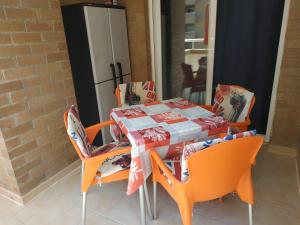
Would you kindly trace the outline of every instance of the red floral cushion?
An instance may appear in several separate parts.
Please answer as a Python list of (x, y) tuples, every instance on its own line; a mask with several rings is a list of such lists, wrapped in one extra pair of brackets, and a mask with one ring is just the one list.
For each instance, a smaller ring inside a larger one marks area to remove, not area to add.
[(231, 122), (240, 122), (245, 121), (245, 119), (248, 113), (252, 98), (253, 98), (254, 94), (251, 92), (242, 88), (233, 86), (231, 85), (223, 85), (219, 84), (216, 89), (215, 97), (214, 99), (213, 112), (217, 115), (219, 115)]
[(256, 133), (256, 130), (248, 131), (232, 135), (228, 135), (223, 138), (217, 138), (199, 142), (194, 142), (196, 143), (190, 142), (189, 144), (185, 143), (186, 144), (182, 146), (180, 145), (176, 146), (178, 151), (172, 152), (172, 154), (168, 154), (163, 160), (163, 161), (168, 168), (172, 173), (175, 178), (180, 181), (185, 182), (188, 178), (189, 177), (187, 161), (190, 156), (195, 153), (211, 146), (227, 141), (244, 137), (253, 136), (256, 134)]
[(152, 81), (148, 81), (144, 82), (134, 82), (123, 84), (119, 84), (120, 93), (120, 97), (122, 106), (135, 105), (139, 104), (143, 104), (152, 102), (156, 100), (155, 85), (156, 84)]
[(92, 147), (88, 140), (88, 138), (84, 128), (80, 120), (78, 112), (75, 106), (73, 105), (72, 105), (68, 112), (68, 117), (67, 122), (68, 126), (67, 128), (67, 132), (71, 138), (75, 141), (83, 156), (86, 157), (90, 157), (92, 154)]
[(189, 157), (193, 154), (214, 145), (225, 142), (231, 140), (245, 137), (254, 136), (256, 135), (256, 130), (251, 130), (253, 131), (247, 131), (232, 135), (228, 135), (223, 138), (217, 138), (209, 140), (193, 143), (185, 146), (182, 156), (181, 161), (181, 166), (182, 164), (181, 171), (181, 176), (180, 180), (184, 182), (188, 179), (189, 175), (188, 168), (188, 164), (187, 162)]
[[(100, 166), (99, 170), (101, 174), (101, 177), (105, 177), (120, 171), (124, 170), (129, 169), (131, 162), (131, 155), (130, 153), (126, 153), (124, 154), (116, 155), (112, 157), (106, 159), (102, 165)], [(95, 148), (93, 152), (93, 156), (113, 151), (119, 148), (130, 146), (129, 142), (114, 142), (107, 144), (98, 148)]]
[(177, 155), (179, 156), (175, 156), (168, 158), (167, 158), (163, 160), (164, 163), (172, 173), (174, 177), (180, 181), (181, 177), (181, 155)]
[(68, 123), (67, 131), (70, 137), (74, 140), (81, 152), (84, 157), (91, 157), (106, 153), (121, 147), (129, 146), (130, 145), (128, 140), (123, 138), (115, 142), (110, 143), (99, 147), (94, 146), (89, 143), (87, 135), (83, 126), (80, 120), (76, 107), (72, 105), (68, 113), (68, 119), (67, 123)]

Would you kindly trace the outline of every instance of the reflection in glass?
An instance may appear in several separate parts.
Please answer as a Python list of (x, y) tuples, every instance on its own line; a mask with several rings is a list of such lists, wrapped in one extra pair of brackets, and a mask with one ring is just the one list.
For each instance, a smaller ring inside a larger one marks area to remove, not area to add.
[(164, 98), (182, 97), (198, 104), (205, 104), (206, 86), (207, 60), (207, 55), (209, 16), (209, 0), (188, 0), (184, 1), (174, 0), (161, 0), (162, 30), (163, 82)]

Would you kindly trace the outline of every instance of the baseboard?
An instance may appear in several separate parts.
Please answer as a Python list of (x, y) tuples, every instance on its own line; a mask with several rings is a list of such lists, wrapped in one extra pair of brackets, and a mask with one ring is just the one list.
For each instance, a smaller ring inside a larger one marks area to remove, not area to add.
[(79, 159), (78, 159), (48, 179), (42, 183), (40, 184), (29, 192), (22, 196), (18, 195), (7, 190), (2, 188), (0, 188), (0, 194), (6, 198), (20, 205), (24, 205), (30, 201), (34, 198), (40, 193), (46, 190), (56, 183), (60, 180), (67, 175), (71, 173), (78, 168), (81, 164), (81, 160)]
[(296, 169), (298, 181), (297, 179), (298, 182), (298, 186), (299, 194), (300, 197), (300, 154), (298, 153), (295, 162), (296, 160)]
[(300, 157), (299, 156), (297, 149), (287, 147), (278, 145), (270, 144), (268, 144), (267, 147), (267, 151), (271, 153), (282, 155), (283, 155), (296, 158), (296, 157)]
[(6, 189), (2, 187), (0, 187), (0, 195), (9, 200), (14, 202), (15, 203), (19, 205), (23, 205), (23, 200), (21, 196)]

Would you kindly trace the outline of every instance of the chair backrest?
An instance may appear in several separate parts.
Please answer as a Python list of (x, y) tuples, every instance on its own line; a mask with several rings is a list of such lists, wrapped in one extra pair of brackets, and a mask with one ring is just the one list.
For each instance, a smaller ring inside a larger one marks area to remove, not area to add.
[(233, 191), (237, 191), (242, 200), (249, 203), (253, 203), (253, 194), (251, 178), (251, 165), (255, 163), (255, 158), (263, 142), (263, 138), (258, 136), (246, 137), (218, 144), (201, 151), (194, 154), (188, 159), (189, 177), (186, 183), (187, 193), (196, 201), (205, 201), (215, 199), (225, 195)]
[(156, 84), (152, 81), (146, 81), (142, 82), (133, 82), (129, 83), (119, 84), (115, 91), (115, 95), (117, 100), (118, 107), (129, 105), (141, 104), (148, 103), (152, 102), (156, 100), (155, 85)]
[(182, 72), (183, 70), (184, 80), (182, 86), (182, 88), (193, 87), (195, 84), (194, 80), (195, 80), (194, 76), (193, 75), (192, 66), (190, 64), (182, 63), (181, 62)]
[[(250, 105), (248, 111), (246, 118), (247, 119), (249, 119), (249, 116), (255, 104), (256, 99), (254, 94), (253, 97), (252, 97)], [(249, 91), (249, 90), (241, 86), (235, 85), (231, 85), (231, 86), (239, 88), (245, 90)]]
[(206, 57), (201, 57), (198, 61), (199, 68), (198, 69), (196, 77), (197, 83), (198, 84), (202, 84), (206, 85), (207, 69), (207, 57), (205, 56)]
[[(72, 144), (75, 149), (76, 153), (77, 153), (81, 160), (83, 160), (85, 157), (77, 144), (68, 133), (68, 136)], [(64, 124), (67, 131), (68, 131), (68, 115), (69, 111), (65, 111), (64, 114)]]
[[(227, 119), (232, 122), (241, 122), (245, 120), (249, 120), (249, 116), (255, 103), (255, 98), (254, 94), (245, 88), (237, 85), (223, 85), (219, 84), (216, 90), (216, 94), (214, 100), (214, 104), (212, 109), (217, 115), (221, 115), (225, 117)], [(227, 101), (223, 101), (225, 100), (227, 95), (222, 95), (222, 90), (226, 90), (225, 93), (228, 91), (232, 92), (231, 88), (234, 88), (238, 93), (236, 96), (237, 100), (233, 97), (229, 97), (231, 98), (229, 100), (227, 96)], [(221, 114), (224, 113), (224, 115)], [(241, 92), (242, 94), (239, 93)]]

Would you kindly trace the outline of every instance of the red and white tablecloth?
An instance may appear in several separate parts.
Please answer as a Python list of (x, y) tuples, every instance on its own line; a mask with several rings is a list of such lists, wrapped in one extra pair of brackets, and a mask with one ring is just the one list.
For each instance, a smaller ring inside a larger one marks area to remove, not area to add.
[(128, 195), (134, 193), (151, 173), (151, 163), (148, 149), (155, 148), (162, 158), (170, 157), (172, 155), (176, 155), (177, 151), (182, 151), (182, 148), (185, 144), (205, 139), (210, 136), (223, 132), (227, 132), (228, 126), (228, 122), (221, 117), (213, 115), (214, 114), (188, 101), (180, 98), (159, 102), (113, 109), (111, 113), (111, 118), (115, 120), (121, 130), (128, 138), (132, 145), (131, 155), (132, 157), (127, 192)]

